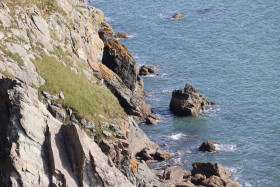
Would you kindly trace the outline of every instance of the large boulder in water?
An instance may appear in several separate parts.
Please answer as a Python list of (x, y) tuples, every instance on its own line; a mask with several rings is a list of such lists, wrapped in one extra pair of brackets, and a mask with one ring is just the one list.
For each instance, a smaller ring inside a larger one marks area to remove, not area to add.
[(212, 152), (218, 151), (216, 149), (216, 148), (215, 144), (219, 144), (217, 142), (211, 141), (205, 141), (207, 142), (203, 142), (201, 146), (199, 147), (199, 151)]
[(216, 103), (207, 100), (201, 95), (199, 93), (192, 85), (186, 84), (184, 89), (176, 90), (174, 90), (172, 94), (172, 98), (170, 104), (170, 109), (174, 114), (187, 116), (188, 115), (196, 115), (198, 114), (200, 110), (205, 110), (205, 106), (210, 104), (214, 104)]
[(141, 76), (145, 76), (148, 75), (156, 73), (155, 72), (155, 71), (154, 67), (145, 65), (144, 65), (142, 66), (141, 67), (139, 73)]
[(174, 19), (179, 19), (183, 17), (184, 16), (180, 13), (176, 13), (171, 17)]
[(125, 39), (129, 38), (129, 35), (127, 33), (123, 32), (118, 32), (118, 34), (114, 37), (121, 39)]
[(224, 179), (225, 178), (229, 178), (231, 176), (231, 172), (226, 168), (222, 166), (219, 164), (211, 162), (205, 163), (199, 162), (195, 162), (193, 163), (192, 164), (193, 168), (192, 173), (192, 175), (199, 174), (205, 175), (207, 178), (213, 175), (217, 176)]

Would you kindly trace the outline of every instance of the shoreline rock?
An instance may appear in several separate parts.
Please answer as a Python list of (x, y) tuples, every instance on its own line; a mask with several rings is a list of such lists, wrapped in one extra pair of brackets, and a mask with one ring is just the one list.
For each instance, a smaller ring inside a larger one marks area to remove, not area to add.
[(151, 66), (144, 65), (140, 67), (139, 75), (141, 76), (145, 76), (155, 74), (156, 73), (154, 68), (155, 67)]
[(176, 20), (179, 19), (180, 19), (184, 16), (180, 13), (176, 13), (171, 17)]
[(216, 163), (213, 163), (209, 162), (207, 163), (193, 163), (193, 169), (192, 171), (188, 171), (184, 169), (177, 167), (167, 167), (163, 169), (159, 170), (153, 170), (153, 171), (158, 177), (162, 178), (165, 182), (171, 186), (180, 187), (194, 187), (198, 186), (221, 187), (239, 187), (239, 184), (229, 179), (229, 178), (231, 174), (227, 169), (220, 165)]
[(216, 103), (207, 100), (201, 95), (199, 93), (194, 87), (188, 84), (186, 84), (184, 88), (184, 89), (179, 90), (175, 90), (172, 92), (172, 96), (169, 107), (170, 107), (171, 112), (178, 115), (187, 116), (191, 116), (198, 115), (200, 110), (205, 110), (205, 106), (214, 104)]
[(129, 35), (127, 33), (123, 32), (118, 32), (118, 33), (115, 37), (119, 39), (125, 39), (129, 38)]
[(209, 152), (213, 152), (217, 151), (215, 144), (219, 144), (217, 142), (211, 141), (205, 141), (207, 142), (203, 142), (199, 148), (199, 151)]

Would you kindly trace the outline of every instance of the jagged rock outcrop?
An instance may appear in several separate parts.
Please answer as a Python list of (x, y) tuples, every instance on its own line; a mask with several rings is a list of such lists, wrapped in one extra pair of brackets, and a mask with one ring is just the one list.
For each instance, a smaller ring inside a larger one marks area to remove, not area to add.
[[(102, 123), (102, 128), (109, 128), (121, 133), (120, 130), (128, 137), (128, 142), (124, 139), (118, 143), (115, 139), (113, 150), (117, 151), (108, 157), (104, 155), (92, 137), (87, 135), (74, 121), (76, 120), (86, 125), (89, 123), (83, 119), (75, 119), (69, 122), (71, 124), (64, 125), (54, 117), (61, 119), (56, 114), (52, 114), (48, 111), (47, 106), (38, 100), (38, 91), (21, 83), (7, 79), (0, 79), (0, 83), (1, 111), (1, 138), (4, 138), (0, 145), (1, 150), (6, 150), (5, 154), (1, 154), (1, 163), (0, 167), (2, 178), (2, 186), (16, 186), (20, 184), (39, 186), (43, 186), (54, 185), (59, 186), (63, 185), (70, 186), (106, 186), (148, 186), (150, 185), (165, 186), (149, 169), (145, 163), (139, 163), (133, 158), (136, 152), (147, 146), (157, 148), (158, 146), (150, 141), (134, 120), (130, 116), (127, 121), (123, 120), (123, 128), (118, 128), (115, 124)], [(115, 162), (117, 157), (119, 162)]]
[(109, 158), (103, 154), (101, 150), (95, 142), (83, 131), (76, 125), (64, 125), (53, 117), (48, 111), (45, 105), (38, 100), (38, 94), (37, 90), (8, 79), (1, 79), (0, 82), (1, 111), (1, 140), (0, 144), (1, 150), (5, 150), (4, 156), (1, 155), (1, 162), (0, 166), (1, 176), (1, 186), (50, 186), (48, 185), (61, 186), (133, 186), (128, 180), (111, 162)]
[(219, 143), (212, 141), (205, 141), (207, 142), (203, 142), (199, 148), (199, 151), (212, 152), (218, 151), (216, 149), (216, 146), (215, 145)]
[[(154, 123), (157, 118), (152, 112), (151, 107), (144, 102), (145, 94), (143, 90), (143, 82), (139, 74), (139, 68), (125, 46), (121, 45), (114, 37), (113, 29), (105, 22), (102, 11), (84, 4), (82, 0), (56, 0), (54, 1), (42, 1), (38, 4), (33, 1), (6, 1), (0, 4), (0, 168), (0, 186), (125, 186), (170, 186), (175, 185), (162, 180), (152, 172), (144, 161), (136, 159), (136, 155), (144, 149), (153, 150), (152, 157), (159, 160), (171, 158), (172, 155), (159, 149), (158, 145), (150, 141), (134, 120), (146, 120)], [(196, 173), (192, 180), (184, 182), (197, 181), (204, 179), (209, 179), (209, 185), (216, 181), (226, 183), (226, 179), (201, 177)], [(112, 91), (128, 114), (133, 115), (134, 119), (130, 116), (126, 115), (116, 99), (106, 87)], [(79, 104), (86, 98), (90, 98), (88, 103)], [(172, 172), (168, 175), (172, 178), (177, 175)], [(88, 106), (95, 101), (100, 105)], [(84, 93), (81, 95), (74, 95), (78, 92)]]
[(207, 100), (201, 95), (199, 93), (194, 87), (188, 84), (186, 84), (184, 89), (178, 90), (174, 90), (172, 93), (172, 97), (170, 103), (170, 109), (174, 114), (181, 115), (198, 115), (200, 110), (205, 110), (206, 105), (214, 104), (216, 103)]
[(127, 33), (123, 32), (118, 32), (116, 36), (115, 37), (119, 39), (125, 39), (129, 38), (129, 35)]
[(207, 178), (213, 175), (223, 178), (229, 178), (231, 176), (231, 172), (226, 168), (223, 167), (219, 164), (211, 162), (205, 163), (197, 162), (193, 162), (195, 163), (192, 163), (193, 168), (192, 172), (193, 176), (195, 174), (201, 174), (206, 176)]
[(169, 153), (159, 149), (153, 149), (149, 147), (145, 147), (145, 148), (141, 150), (141, 151), (136, 154), (136, 155), (139, 159), (147, 161), (148, 160), (158, 160), (160, 161), (170, 159), (174, 156), (173, 155)]
[[(78, 74), (84, 73), (89, 80), (94, 77), (93, 73), (101, 79), (104, 79), (106, 83), (117, 97), (127, 113), (134, 116), (138, 120), (145, 120), (152, 112), (151, 108), (144, 100), (145, 94), (143, 90), (143, 82), (139, 75), (139, 69), (134, 60), (126, 48), (117, 41), (114, 37), (113, 30), (110, 25), (104, 22), (104, 15), (100, 10), (75, 0), (57, 0), (51, 2), (52, 9), (40, 9), (31, 3), (13, 2), (11, 10), (5, 3), (1, 3), (0, 8), (0, 29), (0, 40), (1, 38), (0, 47), (0, 71), (5, 73), (8, 77), (13, 77), (29, 85), (39, 86), (44, 85), (45, 81), (38, 73), (34, 64), (34, 60), (44, 54), (49, 55), (55, 55), (67, 67), (65, 60), (69, 63), (71, 69)], [(110, 80), (102, 73), (104, 69), (100, 70), (102, 63), (110, 68), (104, 71), (115, 72), (116, 79)]]
[(150, 66), (145, 65), (141, 66), (139, 73), (142, 77), (143, 76), (150, 75), (155, 73), (155, 70), (153, 66)]
[[(239, 184), (229, 179), (228, 179), (231, 174), (227, 169), (216, 163), (193, 163), (193, 168), (192, 172), (176, 167), (168, 167), (164, 169), (163, 173), (160, 177), (170, 186), (179, 187), (193, 187), (197, 186), (216, 187), (239, 187)], [(155, 172), (159, 173), (158, 171)]]
[[(153, 117), (152, 109), (144, 100), (146, 94), (143, 90), (144, 84), (139, 74), (139, 68), (134, 59), (125, 46), (120, 43), (116, 38), (110, 39), (113, 33), (114, 32), (105, 25), (105, 30), (103, 27), (101, 30), (101, 38), (103, 38), (105, 47), (104, 46), (104, 51), (102, 63), (107, 66), (100, 65), (100, 69), (102, 77), (105, 81), (108, 87), (120, 101), (120, 103), (128, 114), (133, 115), (136, 120), (143, 120), (149, 117)], [(108, 68), (114, 72), (115, 73), (110, 73)]]

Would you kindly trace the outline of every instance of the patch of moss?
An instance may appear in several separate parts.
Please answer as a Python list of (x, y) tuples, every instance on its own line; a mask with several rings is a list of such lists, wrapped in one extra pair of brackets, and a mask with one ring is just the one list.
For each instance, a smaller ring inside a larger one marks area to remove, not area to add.
[(70, 67), (66, 67), (54, 57), (49, 56), (43, 52), (40, 57), (38, 56), (33, 60), (32, 60), (36, 67), (38, 72), (46, 81), (46, 83), (38, 89), (55, 94), (61, 91), (64, 93), (66, 99), (58, 101), (63, 105), (67, 107), (72, 108), (75, 113), (79, 116), (85, 118), (90, 121), (95, 121), (95, 116), (100, 114), (107, 117), (112, 118), (122, 118), (126, 116), (125, 112), (123, 110), (118, 101), (111, 92), (107, 89), (101, 88), (97, 85), (90, 82), (83, 74), (79, 75), (70, 69)]

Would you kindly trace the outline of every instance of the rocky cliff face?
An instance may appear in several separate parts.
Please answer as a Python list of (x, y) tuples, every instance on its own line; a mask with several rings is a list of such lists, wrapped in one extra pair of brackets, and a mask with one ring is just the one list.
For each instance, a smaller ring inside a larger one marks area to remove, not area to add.
[[(168, 171), (165, 175), (149, 169), (145, 160), (164, 160), (173, 156), (159, 149), (158, 145), (150, 141), (135, 121), (147, 119), (155, 121), (156, 117), (152, 112), (151, 107), (144, 102), (143, 82), (139, 74), (139, 68), (128, 50), (113, 37), (113, 29), (104, 20), (102, 11), (86, 5), (80, 0), (35, 0), (15, 1), (5, 0), (0, 3), (0, 186), (8, 187), (13, 186), (72, 186), (140, 186), (182, 186), (181, 182), (185, 182), (189, 185), (198, 180), (196, 176), (191, 176), (190, 172), (179, 169)], [(229, 182), (222, 179), (205, 177), (203, 172), (199, 172), (205, 179), (204, 184)]]
[[(112, 29), (103, 19), (104, 15), (100, 10), (86, 5), (78, 0), (36, 1), (31, 0), (14, 2), (6, 0), (0, 3), (0, 130), (0, 173), (1, 179), (0, 186), (142, 186), (161, 185), (159, 178), (154, 175), (145, 163), (136, 160), (135, 155), (145, 148), (158, 149), (157, 145), (149, 140), (132, 117), (126, 114), (130, 114), (139, 120), (143, 120), (151, 114), (151, 109), (144, 101), (143, 83), (138, 74), (138, 67), (126, 48), (113, 38)], [(110, 61), (107, 57), (113, 54), (114, 46), (110, 46), (105, 42), (114, 42), (120, 47), (118, 53), (124, 53), (128, 56), (119, 59), (117, 66), (113, 66), (117, 57)]]

